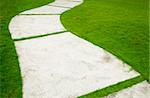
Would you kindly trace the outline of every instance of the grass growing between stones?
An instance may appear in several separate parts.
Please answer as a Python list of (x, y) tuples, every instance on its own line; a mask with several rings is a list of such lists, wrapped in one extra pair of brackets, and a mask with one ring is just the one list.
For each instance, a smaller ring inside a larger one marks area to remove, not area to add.
[(37, 38), (43, 37), (51, 35), (61, 34), (62, 33), (66, 33), (68, 31), (62, 31), (58, 32), (51, 33), (40, 35), (28, 37), (19, 38), (17, 39), (12, 39), (15, 41), (19, 41), (32, 39)]
[(149, 50), (148, 46), (149, 38), (148, 34), (149, 30), (148, 21), (148, 0), (84, 0), (84, 2), (82, 5), (75, 8), (63, 14), (61, 18), (62, 22), (66, 28), (67, 30), (72, 32), (78, 36), (87, 40), (105, 49), (118, 57), (128, 64), (132, 66), (136, 71), (140, 72), (143, 77), (148, 80), (149, 80)]
[(22, 98), (22, 82), (20, 70), (19, 66), (18, 59), (14, 45), (14, 43), (12, 39), (11, 38), (10, 33), (8, 29), (9, 21), (10, 23), (11, 18), (22, 11), (23, 11), (36, 7), (47, 4), (48, 3), (54, 0), (0, 0), (0, 37), (0, 98)]
[(130, 80), (126, 80), (118, 83), (105, 88), (95, 91), (85, 95), (78, 97), (79, 98), (103, 98), (103, 97), (113, 93), (116, 92), (117, 92), (124, 89), (134, 85), (143, 81), (144, 81), (144, 78), (141, 76), (137, 76), (137, 77), (129, 79)]

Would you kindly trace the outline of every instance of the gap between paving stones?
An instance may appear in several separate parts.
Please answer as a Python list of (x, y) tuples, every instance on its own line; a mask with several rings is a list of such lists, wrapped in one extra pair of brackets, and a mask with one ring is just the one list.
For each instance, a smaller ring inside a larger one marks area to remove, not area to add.
[(47, 5), (50, 6), (58, 7), (63, 8), (70, 8), (71, 10), (71, 7), (60, 6), (54, 5)]
[(123, 81), (117, 83), (104, 88), (91, 92), (85, 95), (80, 96), (77, 98), (97, 98), (98, 95), (99, 97), (100, 98), (101, 98), (113, 93), (117, 92), (130, 87), (139, 83), (143, 82), (144, 81), (144, 77), (143, 79), (141, 75), (136, 77)]
[(64, 33), (67, 33), (67, 31), (63, 31), (59, 32), (55, 32), (53, 33), (40, 35), (36, 36), (27, 37), (16, 39), (12, 39), (15, 41), (19, 41), (32, 39), (42, 37), (53, 35)]
[[(62, 12), (58, 14), (54, 14), (55, 12), (53, 14), (53, 10), (52, 13), (48, 14), (46, 13), (48, 12), (44, 13), (46, 12), (42, 13), (37, 13), (39, 12), (33, 13), (35, 12), (31, 13), (30, 14), (30, 10), (28, 14), (28, 10), (27, 12), (25, 11), (23, 12), (22, 12), (17, 16), (33, 16), (31, 15), (36, 16), (41, 15), (42, 16), (47, 15), (51, 16), (52, 15), (60, 15), (64, 12)], [(29, 37), (15, 38), (14, 37), (14, 41), (25, 40), (29, 39), (36, 38), (49, 35), (54, 35), (52, 34), (42, 34), (40, 35)], [(45, 5), (45, 7), (48, 6), (54, 6), (58, 9), (59, 8), (61, 8), (61, 6), (59, 2), (56, 3), (56, 5), (54, 1), (53, 3), (51, 3), (47, 5)], [(78, 4), (76, 3), (72, 3), (75, 4), (68, 7), (68, 4), (66, 8), (69, 10), (73, 7), (75, 6), (73, 5), (79, 5), (79, 3), (81, 3), (81, 0), (77, 1), (70, 1), (68, 0), (70, 2), (79, 2)], [(43, 9), (44, 6), (42, 6), (38, 8), (34, 8), (34, 10), (41, 8)], [(67, 0), (66, 1), (64, 0), (61, 1), (65, 1), (64, 5), (63, 3), (64, 6), (62, 7), (65, 7), (67, 3), (66, 2)], [(52, 32), (50, 33), (54, 33), (56, 32)], [(33, 10), (32, 8), (31, 11)], [(45, 8), (44, 10), (46, 10)], [(53, 5), (50, 5), (51, 4)], [(25, 12), (27, 13), (24, 13)]]
[[(26, 96), (31, 94), (29, 93), (35, 93), (33, 94), (38, 95), (40, 93), (37, 86), (42, 86), (41, 90), (44, 94), (46, 96), (51, 96), (56, 93), (56, 92), (50, 89), (48, 85), (54, 84), (53, 85), (55, 89), (55, 85), (57, 87), (56, 88), (61, 94), (58, 94), (59, 98), (62, 94), (63, 96), (61, 98), (68, 98), (68, 95), (75, 96), (81, 95), (87, 92), (89, 92), (99, 88), (109, 86), (109, 84), (113, 84), (126, 79), (136, 76), (133, 71), (128, 72), (128, 68), (125, 67), (125, 65), (120, 65), (121, 62), (115, 62), (111, 64), (107, 64), (103, 59), (103, 50), (91, 44), (84, 40), (74, 36), (73, 34), (69, 33), (63, 33), (58, 35), (42, 37), (37, 39), (28, 40), (15, 42), (20, 59), (22, 71), (23, 75), (25, 75), (24, 81), (28, 81), (29, 82), (24, 82), (25, 87), (31, 88), (32, 87), (33, 91), (28, 92), (24, 91)], [(54, 80), (59, 81), (60, 81), (61, 84), (54, 85), (56, 84)], [(48, 88), (51, 93), (46, 92)], [(114, 60), (113, 57), (108, 61), (110, 61)], [(67, 92), (69, 88), (71, 91), (67, 93)], [(34, 79), (31, 78), (31, 81), (29, 77), (34, 77)], [(99, 62), (103, 62), (103, 64), (97, 63)], [(51, 76), (48, 74), (52, 73), (53, 75)], [(110, 73), (107, 73), (108, 69)], [(65, 84), (67, 81), (67, 87)], [(53, 81), (50, 82), (51, 78)], [(94, 50), (96, 52), (93, 54)], [(34, 84), (36, 88), (38, 89), (34, 88)], [(43, 78), (43, 77), (47, 77), (48, 78)], [(29, 87), (28, 86), (28, 85), (32, 85)], [(65, 93), (66, 93), (68, 94), (66, 96)], [(61, 89), (63, 86), (63, 90)], [(99, 61), (97, 62), (94, 61)], [(115, 63), (120, 63), (118, 64)], [(110, 65), (115, 65), (113, 66)], [(41, 81), (42, 83), (39, 82)], [(77, 95), (75, 94), (78, 93)]]
[(103, 97), (106, 98), (150, 98), (150, 85), (146, 82), (148, 81), (145, 81), (141, 82), (137, 84), (122, 90), (118, 91), (119, 92), (115, 92), (111, 94), (108, 94), (110, 95)]
[(24, 15), (18, 15), (14, 17), (11, 22), (9, 26), (9, 28), (11, 32), (12, 39), (16, 39), (27, 38), (29, 37), (42, 35), (46, 34), (50, 34), (58, 32), (66, 31), (66, 30), (62, 24), (61, 23), (60, 19), (60, 15), (26, 15), (28, 16)]
[(30, 16), (35, 15), (62, 15), (60, 14), (18, 14), (18, 16), (21, 15), (23, 16), (24, 15)]
[(70, 9), (66, 8), (58, 7), (53, 6), (45, 5), (38, 8), (36, 8), (29, 10), (25, 11), (19, 14), (60, 14)]

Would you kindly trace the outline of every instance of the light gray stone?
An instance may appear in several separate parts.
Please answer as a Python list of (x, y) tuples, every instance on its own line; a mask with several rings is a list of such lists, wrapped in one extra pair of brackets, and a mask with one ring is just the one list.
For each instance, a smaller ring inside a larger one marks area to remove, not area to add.
[(24, 95), (23, 93), (24, 98), (74, 98), (80, 95), (85, 94), (90, 92), (116, 83), (139, 75), (139, 74), (134, 71), (129, 71), (130, 67), (128, 66), (118, 59), (102, 49), (76, 36), (68, 32), (64, 33), (45, 37), (28, 40), (15, 42), (16, 47), (19, 58), (20, 65), (23, 79), (23, 89)]
[(58, 15), (50, 15), (52, 16), (44, 15), (23, 15), (18, 16), (15, 16), (11, 21), (9, 27), (9, 29), (11, 33), (12, 38), (14, 39), (26, 37), (30, 37), (44, 34), (52, 33), (62, 31), (66, 30), (65, 29), (61, 23), (60, 20), (60, 16)]

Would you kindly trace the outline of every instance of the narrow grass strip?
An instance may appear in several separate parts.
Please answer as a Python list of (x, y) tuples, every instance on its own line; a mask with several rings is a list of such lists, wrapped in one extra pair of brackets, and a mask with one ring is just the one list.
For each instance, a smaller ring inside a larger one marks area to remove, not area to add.
[(70, 1), (73, 2), (82, 2), (80, 1)]
[(71, 10), (71, 7), (60, 6), (56, 5), (47, 5), (50, 6), (55, 7), (66, 8), (70, 8)]
[(33, 15), (61, 15), (59, 14), (17, 14), (20, 15), (24, 15), (28, 16)]
[(126, 80), (113, 85), (103, 88), (99, 90), (97, 90), (88, 94), (81, 96), (77, 97), (80, 98), (101, 98), (108, 95), (113, 93), (116, 92), (117, 92), (124, 89), (132, 86), (145, 80), (144, 77), (143, 79), (141, 75), (127, 80)]
[(27, 40), (31, 39), (38, 38), (47, 36), (52, 35), (63, 33), (68, 32), (66, 31), (62, 31), (58, 32), (52, 33), (40, 35), (28, 37), (18, 38), (19, 39), (14, 39), (12, 40), (17, 41)]

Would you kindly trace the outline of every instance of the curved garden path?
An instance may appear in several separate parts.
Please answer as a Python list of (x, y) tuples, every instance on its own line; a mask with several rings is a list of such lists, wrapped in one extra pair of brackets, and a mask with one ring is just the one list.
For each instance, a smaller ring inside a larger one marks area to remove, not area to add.
[(23, 81), (23, 97), (26, 98), (73, 98), (93, 91), (99, 89), (106, 87), (124, 80), (132, 78), (138, 76), (139, 74), (133, 70), (130, 70), (130, 67), (126, 64), (125, 64), (114, 56), (97, 46), (96, 46), (89, 42), (80, 38), (66, 30), (62, 24), (61, 25), (60, 16), (63, 12), (67, 11), (76, 6), (81, 4), (84, 1), (80, 0), (56, 0), (56, 1), (47, 5), (37, 8), (23, 12), (13, 18), (10, 23), (9, 27), (12, 37), (14, 40), (17, 51), (19, 58), (20, 65)]

